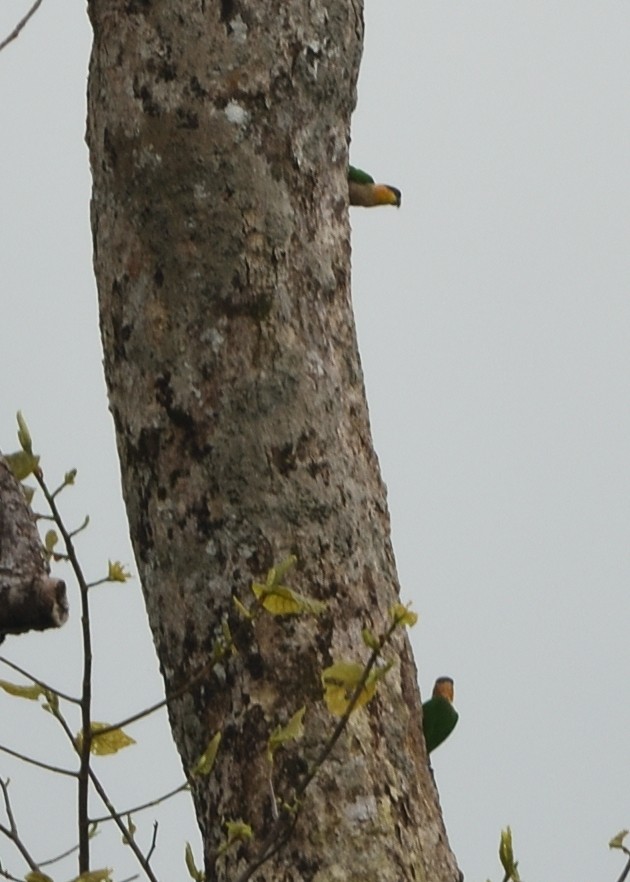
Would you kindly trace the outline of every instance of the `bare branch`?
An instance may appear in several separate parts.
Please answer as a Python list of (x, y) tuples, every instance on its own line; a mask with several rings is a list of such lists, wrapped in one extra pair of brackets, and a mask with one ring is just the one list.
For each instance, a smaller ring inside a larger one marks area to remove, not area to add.
[(26, 862), (32, 871), (37, 872), (39, 868), (20, 838), (10, 802), (8, 790), (9, 780), (5, 781), (0, 778), (0, 788), (2, 791), (6, 813), (9, 824), (8, 828), (0, 824), (0, 832), (11, 840)]
[(27, 13), (18, 23), (13, 30), (0, 44), (0, 52), (10, 43), (17, 38), (24, 27), (37, 10), (41, 4), (43, 0), (35, 0), (35, 1)]
[(24, 762), (54, 773), (72, 777), (75, 777), (79, 776), (77, 772), (59, 767), (40, 761), (0, 744), (0, 752), (2, 752), (12, 756)]

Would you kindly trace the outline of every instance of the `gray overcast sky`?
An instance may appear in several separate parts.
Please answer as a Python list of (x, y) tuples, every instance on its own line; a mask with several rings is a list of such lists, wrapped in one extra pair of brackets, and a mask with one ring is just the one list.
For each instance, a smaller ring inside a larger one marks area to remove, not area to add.
[[(353, 296), (375, 440), (387, 486), (403, 595), (422, 616), (412, 635), (424, 694), (439, 673), (454, 676), (461, 725), (433, 759), (451, 843), (468, 880), (501, 879), (496, 852), (500, 828), (511, 823), (524, 879), (615, 880), (622, 867), (621, 854), (607, 851), (608, 838), (630, 823), (628, 741), (630, 702), (628, 627), (630, 620), (630, 54), (630, 6), (627, 2), (434, 0), (406, 3), (369, 0), (366, 10), (366, 46), (353, 129), (352, 162), (404, 191), (402, 210), (353, 211)], [(30, 423), (51, 481), (75, 465), (81, 479), (65, 503), (68, 516), (78, 521), (89, 510), (93, 524), (79, 545), (90, 576), (100, 575), (108, 557), (131, 561), (101, 369), (88, 217), (89, 175), (83, 138), (90, 27), (78, 4), (47, 0), (17, 42), (0, 54), (0, 267), (0, 449), (15, 447), (14, 413), (21, 407)], [(102, 589), (96, 600), (98, 718), (113, 720), (157, 697), (160, 688), (137, 584)], [(178, 782), (180, 772), (163, 723), (133, 728), (140, 745), (102, 766), (112, 791), (125, 806)], [(49, 799), (47, 783), (0, 758), (0, 774), (11, 777), (16, 805), (42, 853), (71, 843), (55, 820), (73, 805), (71, 793)], [(63, 686), (78, 679), (76, 600), (72, 623), (62, 632), (6, 641), (3, 653)], [(61, 738), (45, 714), (0, 696), (0, 742), (18, 744), (42, 757), (42, 740), (63, 759)], [(183, 878), (183, 840), (198, 841), (182, 797), (161, 823), (156, 865), (166, 878)], [(28, 4), (5, 0), (0, 9), (0, 34), (8, 33)], [(96, 846), (103, 865), (112, 860), (105, 834)], [(144, 840), (149, 839), (152, 814), (142, 815)]]

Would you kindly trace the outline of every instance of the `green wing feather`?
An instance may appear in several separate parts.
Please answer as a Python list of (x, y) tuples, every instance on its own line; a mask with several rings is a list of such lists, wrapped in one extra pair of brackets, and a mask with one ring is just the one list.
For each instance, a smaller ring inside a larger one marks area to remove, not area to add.
[(359, 184), (374, 184), (374, 179), (370, 175), (363, 171), (359, 169), (349, 165), (348, 172), (348, 178), (349, 180)]
[(458, 714), (450, 701), (442, 696), (434, 696), (423, 704), (423, 729), (428, 754), (444, 742), (456, 726), (458, 719)]

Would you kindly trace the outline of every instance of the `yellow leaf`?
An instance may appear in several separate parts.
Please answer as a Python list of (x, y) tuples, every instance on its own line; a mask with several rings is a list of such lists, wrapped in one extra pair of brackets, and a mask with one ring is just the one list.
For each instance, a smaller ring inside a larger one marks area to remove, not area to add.
[(106, 868), (98, 870), (83, 872), (80, 876), (74, 878), (71, 882), (111, 882), (111, 878), (112, 868)]
[[(113, 754), (124, 748), (136, 743), (134, 739), (124, 733), (122, 729), (109, 729), (109, 724), (101, 722), (92, 722), (91, 727), (91, 737), (90, 752), (96, 755), (104, 756)], [(83, 741), (82, 732), (79, 732), (75, 740), (79, 751), (81, 750)], [(109, 731), (99, 734), (101, 729), (108, 729)]]
[(418, 615), (410, 610), (409, 607), (397, 602), (390, 609), (390, 616), (397, 624), (412, 627), (417, 623)]
[(126, 570), (123, 564), (117, 561), (108, 561), (108, 571), (107, 580), (113, 582), (125, 582), (131, 578), (131, 574)]
[(382, 648), (380, 640), (376, 636), (368, 627), (362, 629), (362, 638), (365, 645), (369, 648), (375, 651), (379, 651)]
[(0, 679), (0, 688), (9, 694), (17, 697), (21, 697), (30, 700), (37, 700), (40, 696), (46, 694), (44, 689), (38, 685), (34, 684), (30, 686), (20, 686)]
[(228, 821), (224, 823), (228, 834), (228, 838), (231, 842), (237, 840), (245, 840), (249, 839), (253, 836), (253, 832), (251, 826), (245, 822), (238, 820), (240, 821)]
[(23, 450), (5, 455), (5, 459), (13, 475), (17, 481), (23, 481), (38, 468), (39, 460), (39, 456), (35, 456), (31, 453)]
[(614, 849), (612, 848), (623, 849), (623, 841), (625, 837), (629, 831), (626, 829), (622, 830), (611, 839), (609, 843), (609, 848)]
[(28, 453), (32, 453), (32, 439), (27, 424), (20, 410), (18, 411), (16, 416), (18, 425), (18, 440), (22, 449)]
[(517, 869), (517, 863), (514, 858), (511, 828), (508, 826), (506, 829), (501, 831), (499, 851), (499, 856), (501, 864), (505, 872), (505, 876), (513, 882), (520, 882), (520, 878)]
[(273, 754), (277, 748), (289, 741), (300, 739), (304, 733), (303, 719), (305, 711), (305, 706), (303, 706), (292, 716), (286, 726), (276, 728), (270, 737), (268, 743), (269, 754)]
[(44, 546), (47, 552), (50, 554), (53, 552), (54, 547), (57, 543), (59, 539), (58, 535), (55, 530), (51, 529), (46, 532), (44, 540)]
[(280, 585), (271, 586), (253, 582), (252, 589), (255, 596), (266, 610), (274, 615), (293, 615), (306, 614), (318, 615), (326, 609), (326, 604), (301, 594), (286, 586)]
[(187, 869), (190, 876), (196, 882), (202, 882), (205, 878), (205, 874), (196, 867), (194, 857), (190, 843), (186, 842), (185, 859)]
[(25, 882), (53, 882), (53, 880), (47, 875), (38, 871), (33, 871), (28, 873), (25, 877)]
[(219, 731), (213, 736), (205, 750), (196, 763), (191, 772), (192, 775), (207, 775), (212, 770), (216, 757), (221, 739), (221, 732)]
[[(324, 699), (330, 713), (340, 716), (346, 712), (351, 699), (363, 676), (365, 670), (364, 666), (354, 662), (337, 662), (323, 671), (321, 677), (324, 688)], [(377, 681), (381, 676), (373, 671), (369, 676), (358, 697), (353, 709), (357, 709), (369, 702), (375, 693)]]

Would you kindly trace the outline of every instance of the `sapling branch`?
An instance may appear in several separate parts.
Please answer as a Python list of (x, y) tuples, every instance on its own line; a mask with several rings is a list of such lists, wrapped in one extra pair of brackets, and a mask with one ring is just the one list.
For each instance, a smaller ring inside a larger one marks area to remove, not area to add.
[[(115, 813), (121, 818), (127, 815), (136, 814), (152, 807), (159, 805), (180, 793), (188, 790), (190, 786), (188, 782), (184, 782), (161, 796), (154, 799), (128, 809)], [(109, 814), (91, 819), (91, 823), (101, 824), (115, 819), (110, 812)]]
[(29, 10), (17, 24), (11, 32), (0, 44), (0, 51), (2, 51), (7, 45), (18, 37), (20, 33), (42, 3), (42, 0), (35, 0), (35, 1)]
[(88, 587), (72, 541), (72, 534), (66, 528), (56, 503), (56, 499), (48, 488), (42, 473), (39, 469), (34, 474), (61, 535), (66, 551), (67, 556), (78, 584), (81, 602), (81, 626), (83, 649), (83, 671), (81, 697), (81, 714), (83, 738), (81, 742), (77, 800), (78, 805), (79, 853), (79, 872), (84, 873), (89, 870), (90, 860), (90, 845), (88, 833), (88, 804), (89, 786), (88, 775), (90, 764), (91, 732), (92, 666), (92, 656), (90, 614), (88, 598)]
[(8, 838), (12, 842), (32, 871), (39, 872), (39, 867), (30, 854), (20, 837), (10, 801), (8, 790), (9, 782), (0, 778), (0, 788), (2, 791), (5, 810), (9, 826), (0, 825), (0, 832)]
[(26, 763), (54, 773), (71, 777), (78, 778), (78, 771), (69, 770), (50, 764), (40, 761), (0, 744), (0, 751), (16, 758)]

